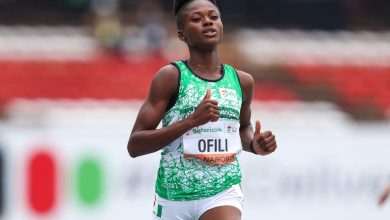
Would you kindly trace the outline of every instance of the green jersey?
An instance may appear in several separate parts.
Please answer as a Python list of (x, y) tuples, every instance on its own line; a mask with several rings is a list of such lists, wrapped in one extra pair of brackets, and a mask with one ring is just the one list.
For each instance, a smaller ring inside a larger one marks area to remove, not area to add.
[[(165, 147), (163, 148), (156, 183), (156, 193), (161, 197), (170, 200), (191, 200), (200, 199), (212, 196), (228, 188), (233, 185), (241, 183), (241, 172), (237, 157), (233, 162), (225, 164), (210, 164), (196, 158), (188, 158), (183, 156), (183, 137), (180, 137)], [(165, 114), (162, 121), (162, 126), (165, 127), (182, 120), (186, 118), (193, 113), (206, 94), (207, 89), (210, 89), (211, 95), (211, 99), (217, 100), (220, 112), (220, 120), (229, 120), (233, 122), (239, 122), (242, 99), (242, 94), (241, 85), (237, 73), (234, 68), (228, 65), (222, 65), (222, 75), (220, 79), (216, 80), (210, 80), (204, 79), (192, 72), (184, 61), (172, 63), (179, 69), (179, 82), (176, 101), (170, 109)], [(240, 149), (242, 149), (241, 142)]]

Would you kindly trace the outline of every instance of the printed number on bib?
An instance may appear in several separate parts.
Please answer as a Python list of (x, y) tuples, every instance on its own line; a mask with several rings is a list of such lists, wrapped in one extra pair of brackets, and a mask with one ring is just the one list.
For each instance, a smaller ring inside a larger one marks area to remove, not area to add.
[(192, 129), (183, 135), (184, 157), (187, 158), (191, 157), (200, 159), (207, 163), (212, 164), (227, 164), (235, 161), (236, 154), (242, 150), (241, 142), (239, 132), (239, 122), (227, 120), (219, 120), (216, 122), (210, 122), (204, 125), (196, 127)]

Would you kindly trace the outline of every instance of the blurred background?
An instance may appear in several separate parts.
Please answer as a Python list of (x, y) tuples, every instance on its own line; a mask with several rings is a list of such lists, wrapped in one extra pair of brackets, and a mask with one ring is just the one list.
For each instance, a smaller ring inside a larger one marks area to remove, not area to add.
[[(188, 58), (185, 44), (177, 39), (171, 0), (0, 0), (0, 218), (5, 220), (38, 219), (76, 220), (80, 219), (151, 219), (154, 194), (154, 184), (159, 161), (159, 152), (131, 160), (125, 147), (138, 110), (147, 95), (151, 79), (157, 70), (171, 61)], [(266, 219), (332, 219), (377, 220), (390, 219), (390, 203), (378, 208), (377, 201), (380, 193), (390, 181), (390, 3), (386, 0), (225, 0), (218, 2), (224, 23), (225, 34), (221, 49), (222, 60), (253, 75), (255, 82), (254, 102), (252, 106), (253, 120), (260, 119), (264, 130), (271, 130), (276, 134), (279, 148), (272, 156), (258, 157), (245, 153), (241, 155), (245, 201), (243, 220)]]

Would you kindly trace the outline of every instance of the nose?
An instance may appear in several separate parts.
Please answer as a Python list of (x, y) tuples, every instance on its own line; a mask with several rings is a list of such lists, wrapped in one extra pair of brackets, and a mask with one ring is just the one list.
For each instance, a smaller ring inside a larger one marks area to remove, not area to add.
[(206, 18), (204, 21), (203, 26), (212, 26), (213, 25), (213, 21), (209, 18)]

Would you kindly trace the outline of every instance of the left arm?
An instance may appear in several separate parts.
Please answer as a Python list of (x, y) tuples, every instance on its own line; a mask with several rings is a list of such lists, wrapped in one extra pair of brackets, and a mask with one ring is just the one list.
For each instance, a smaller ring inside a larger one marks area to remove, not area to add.
[[(243, 95), (243, 100), (241, 108), (240, 117), (240, 134), (243, 150), (264, 156), (269, 154), (275, 151), (277, 147), (275, 136), (271, 131), (260, 132), (261, 126), (260, 121), (256, 121), (255, 132), (251, 124), (251, 110), (250, 106), (252, 101), (254, 86), (254, 82), (253, 77), (249, 74), (242, 71), (237, 70), (238, 75), (241, 83)], [(251, 146), (252, 144), (252, 150), (250, 146)]]

